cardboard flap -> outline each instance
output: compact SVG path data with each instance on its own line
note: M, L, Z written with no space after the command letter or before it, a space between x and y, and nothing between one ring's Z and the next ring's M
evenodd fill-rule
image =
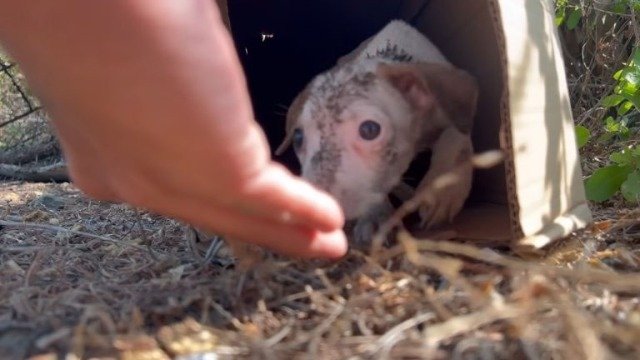
M512 150L514 154L515 188L519 210L519 223L525 238L543 236L549 240L565 236L576 229L584 226L592 220L586 202L578 153L562 54L554 21L554 9L552 1L542 0L501 0L499 6L504 32L508 71L510 123ZM529 243L538 246L547 245L539 241Z

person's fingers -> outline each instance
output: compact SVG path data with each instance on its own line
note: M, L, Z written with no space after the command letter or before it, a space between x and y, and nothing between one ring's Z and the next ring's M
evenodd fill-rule
M265 227L258 237L254 234L247 234L239 233L235 236L229 235L231 239L237 240L262 246L283 255L301 258L315 258L338 259L346 254L348 247L345 235L340 229L333 232L327 232L309 231L305 229L301 232L295 231L290 227L282 229L276 229L271 233L264 233ZM256 239L261 241L256 243Z
M333 231L344 226L344 216L341 208L335 199L326 193L317 189L307 182L293 175L281 165L272 163L245 187L243 192L251 202L251 206L266 216L290 223L304 225L324 231Z
M321 231L314 227L284 222L271 216L263 216L253 209L241 206L224 206L215 200L196 196L191 193L187 193L163 190L154 190L151 179L120 175L118 179L127 181L121 186L115 185L114 188L119 198L129 203L161 214L179 219L206 230L240 241L251 243L268 248L284 255L308 258L337 258L343 256L347 250L347 239L339 227L335 227L325 232ZM257 199L254 204L258 207L263 205ZM242 201L239 197L238 203Z
M262 246L284 255L307 258L340 258L346 253L348 247L346 238L341 229L334 230L330 232L322 232L306 226L286 224L269 218L247 214L237 209L229 209L217 207L198 202L186 204L182 209L180 205L175 208L176 216L184 216L184 214L191 214L185 220L190 223L202 228L233 239Z

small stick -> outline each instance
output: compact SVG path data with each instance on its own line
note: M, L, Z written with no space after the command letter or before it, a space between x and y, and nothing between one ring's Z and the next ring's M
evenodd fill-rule
M141 250L146 252L148 250L144 247L136 244L126 243L119 240L110 238L108 237L70 229L64 228L62 227L44 224L23 222L17 222L5 220L0 220L0 226L13 227L19 227L39 229L52 231L59 232L65 232L73 234L101 240L123 246L128 246L136 249Z

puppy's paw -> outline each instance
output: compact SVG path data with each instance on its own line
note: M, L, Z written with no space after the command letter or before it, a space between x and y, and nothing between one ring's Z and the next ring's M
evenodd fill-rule
M429 229L439 226L451 221L461 210L470 192L472 183L472 175L473 167L469 165L458 170L438 177L431 183L421 184L418 191L421 193L421 204L419 208L419 213L422 227Z

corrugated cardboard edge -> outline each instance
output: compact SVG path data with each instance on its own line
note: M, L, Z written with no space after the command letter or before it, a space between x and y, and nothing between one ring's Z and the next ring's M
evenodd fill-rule
M511 119L509 69L508 64L509 60L507 52L507 41L501 14L501 8L498 0L488 0L487 5L493 18L492 22L502 64L502 71L500 75L505 85L501 98L500 104L501 124L499 137L500 141L501 149L505 150L505 176L507 192L509 216L512 239L517 239L522 238L524 234L520 224L520 211L517 194L515 172L515 157L513 149L512 136L512 124Z
M539 249L585 226L592 221L592 215L586 201L575 137L563 59L561 54L557 30L553 22L553 3L549 0L492 0L493 6L499 13L500 26L509 31L501 31L504 37L509 91L508 98L509 121L505 122L502 137L512 153L507 165L510 196L515 194L512 216L516 215L522 235L515 242L515 248L520 250Z

